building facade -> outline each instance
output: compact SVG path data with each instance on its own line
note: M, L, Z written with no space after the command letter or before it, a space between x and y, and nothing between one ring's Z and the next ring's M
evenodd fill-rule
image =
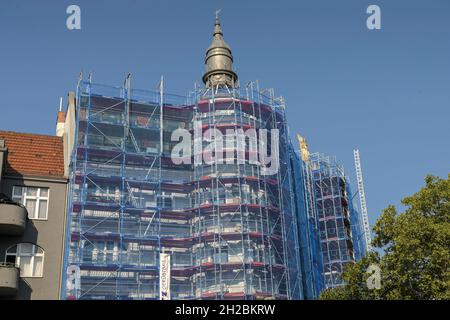
M60 137L0 131L0 299L20 299L25 300L34 299L58 299L60 294L63 250L64 244L65 208L67 196L67 179L64 173L64 162L63 139Z

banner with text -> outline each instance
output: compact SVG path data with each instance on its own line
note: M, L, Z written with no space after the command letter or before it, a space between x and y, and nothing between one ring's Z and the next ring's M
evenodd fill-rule
M160 256L160 300L170 300L170 272L171 274L170 265L170 255L168 254L161 253Z

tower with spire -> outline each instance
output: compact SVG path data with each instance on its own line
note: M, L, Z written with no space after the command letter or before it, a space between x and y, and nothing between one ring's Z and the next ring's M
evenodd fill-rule
M206 51L205 63L206 67L206 71L203 77L203 81L207 88L225 86L233 88L236 87L238 76L233 70L233 55L230 46L224 41L223 34L220 22L219 15L220 10L216 11L216 16L213 37L213 41Z

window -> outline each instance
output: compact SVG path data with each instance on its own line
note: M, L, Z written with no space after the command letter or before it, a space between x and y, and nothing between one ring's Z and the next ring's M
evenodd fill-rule
M157 201L158 201L157 204L159 207L166 208L171 208L172 206L172 195L170 194L166 194L164 191L163 194L160 196L158 196Z
M83 262L102 264L113 264L118 261L119 252L119 248L117 243L113 241L97 241L93 243L89 242L85 242L83 256Z
M223 247L214 249L214 263L227 263L228 261L228 247L223 246Z
M14 263L16 266L20 268L20 277L42 277L43 275L44 253L43 249L33 244L29 243L21 243L9 248L6 253L6 262Z
M12 196L13 200L22 204L27 208L29 218L39 220L47 220L48 216L49 188L30 187L14 186L13 189L13 194Z

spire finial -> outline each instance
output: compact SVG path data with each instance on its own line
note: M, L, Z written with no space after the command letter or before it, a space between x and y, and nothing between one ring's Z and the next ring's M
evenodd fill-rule
M203 81L207 87L220 85L224 85L230 87L235 87L238 76L233 70L232 63L233 65L233 58L231 49L224 40L221 26L219 16L221 9L215 10L215 22L213 40L206 52L205 65L206 63L206 72L203 77Z
M219 34L223 36L222 29L221 27L219 15L222 10L220 9L219 9L215 11L215 21L214 36L218 34Z

